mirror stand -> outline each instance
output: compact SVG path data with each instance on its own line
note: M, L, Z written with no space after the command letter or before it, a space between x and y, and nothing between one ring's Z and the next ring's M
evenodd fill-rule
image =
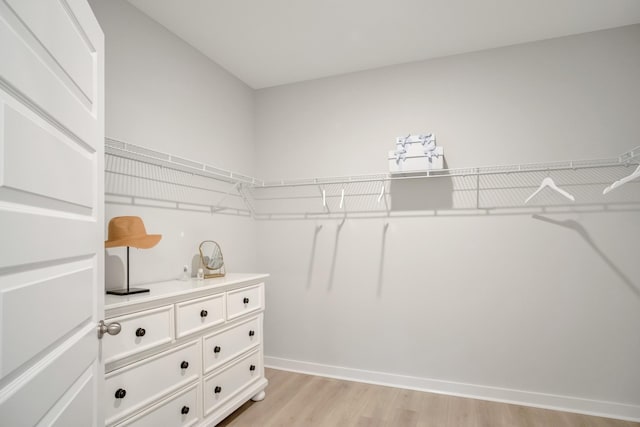
M204 276L205 279L212 278L216 278L223 277L227 274L226 273L223 265L222 269L221 267L218 272L209 273L205 273Z
M224 263L222 252L219 246L214 240L202 241L199 247L200 261L201 266L205 272L204 279L224 277L226 273Z

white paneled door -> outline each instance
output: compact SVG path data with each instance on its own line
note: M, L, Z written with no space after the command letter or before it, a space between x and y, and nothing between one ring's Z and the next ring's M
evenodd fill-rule
M104 425L99 403L103 374L96 327L103 314L104 272L103 165L104 117L104 36L86 0L0 0L0 425L8 427L35 426L87 427Z

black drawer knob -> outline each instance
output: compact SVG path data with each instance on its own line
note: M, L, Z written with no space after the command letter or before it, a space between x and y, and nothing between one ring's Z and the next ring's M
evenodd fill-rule
M200 313L200 315L202 318L207 317L208 313L207 310L202 310Z
M221 349L221 347L217 346L215 346L213 350L214 353L220 353Z
M189 409L190 410L188 406L183 406L181 410L181 414L185 415L189 413Z
M181 366L180 364L181 369L187 369L189 367L189 363L186 361L182 361Z
M250 364L249 370L252 371L252 372L256 370L256 366L252 364L251 366Z
M251 337L253 337L255 335L255 331L254 330L250 330L248 335Z
M214 389L214 393L216 394L220 393L222 389L221 388L220 386L216 386Z
M141 337L145 336L146 332L146 330L142 328L138 328L136 331L135 335L138 337Z
M248 304L249 303L249 299L250 298L247 297L243 298L243 302L244 304Z
M126 390L125 390L121 388L115 392L115 398L117 399L121 399L125 397L126 395Z

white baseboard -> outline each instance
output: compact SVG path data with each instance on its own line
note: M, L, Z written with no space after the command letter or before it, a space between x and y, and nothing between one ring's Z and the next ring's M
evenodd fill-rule
M360 382L436 393L536 407L632 421L640 421L640 406L605 401L591 400L573 397L510 389L472 384L452 382L349 368L314 363L280 358L276 357L264 356L265 367L307 374Z

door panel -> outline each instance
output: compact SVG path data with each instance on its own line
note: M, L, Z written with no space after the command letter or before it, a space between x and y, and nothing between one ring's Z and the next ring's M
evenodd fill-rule
M6 91L37 112L45 119L81 144L96 145L95 137L96 103L88 103L87 99L80 91L67 72L45 47L48 42L37 39L23 21L4 1L0 1L0 50L4 59L0 62L0 84ZM39 7L41 3L34 0L19 0L34 4ZM92 52L93 60L97 61L97 54ZM69 18L66 25L73 25ZM96 72L101 71L96 67Z
M5 162L0 180L2 186L25 192L47 197L91 209L93 202L94 191L93 180L87 180L95 166L95 152L88 151L60 133L45 122L27 118L0 100L0 116L4 123L3 141ZM71 169L65 165L75 165ZM89 209L85 214L91 214Z
M0 379L63 337L65 333L91 321L93 313L93 291L87 284L92 282L94 261L90 259L67 264L58 265L47 268L0 276L0 314L3 321L0 325ZM64 294L64 304L51 303ZM36 312L38 318L49 320L43 322L33 322Z
M70 81L81 94L81 101L89 105L91 104L95 95L93 86L95 81L95 62L93 56L95 51L65 0L39 2L19 0L7 0L6 2L33 33L35 37L60 65L61 71L67 75ZM71 21L74 25L67 25Z
M84 372L91 369L95 359L96 337L95 325L86 326L81 334L75 336L73 340L68 340L41 361L41 366L36 367L37 372L25 381L15 381L15 389L5 390L6 394L0 406L0 418L3 426L20 427L34 426L67 391L81 376ZM89 407L86 412L94 413L94 408ZM92 374L96 371L92 370Z
M91 426L94 421L95 415L85 409L89 408L98 409L93 406L91 389L96 387L94 374L92 369L88 369L80 377L69 389L67 392L40 421L37 425L39 427L76 427Z
M98 231L96 222L90 218L50 210L46 208L34 208L17 203L7 203L4 194L0 191L0 234L3 240L2 244L4 249L0 258L0 269L25 264L60 261L60 262L75 258L93 256L96 250L93 241L103 232L102 228Z
M74 427L103 426L104 417L99 400L104 381L104 366L100 358L96 326L104 314L104 194L104 36L86 0L0 0L0 414L0 424L10 426L56 425Z

